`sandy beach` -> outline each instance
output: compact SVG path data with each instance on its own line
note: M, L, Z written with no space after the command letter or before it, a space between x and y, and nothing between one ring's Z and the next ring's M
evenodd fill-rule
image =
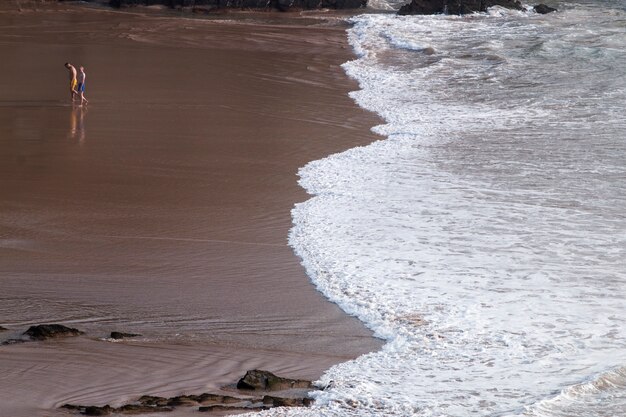
M346 94L357 87L338 66L353 57L342 24L272 15L218 21L140 12L123 12L64 4L24 3L21 11L6 3L0 9L0 162L0 325L10 330L0 333L0 341L17 336L32 324L60 323L86 331L86 336L0 347L0 416L51 416L62 403L120 405L143 394L164 395L205 392L236 381L248 369L259 368L295 378L315 379L331 366L382 346L360 322L348 316L314 289L287 241L293 204L308 198L297 182L297 169L310 161L378 139L369 130L379 119L356 106ZM65 61L86 67L89 108L70 105ZM105 338L112 331L134 332L143 336L115 343Z

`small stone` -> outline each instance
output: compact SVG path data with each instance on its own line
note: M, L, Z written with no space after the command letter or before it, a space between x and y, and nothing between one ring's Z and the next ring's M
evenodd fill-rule
M553 8L544 4L538 4L533 7L533 9L536 13L541 14L546 14L557 11L557 9L555 8Z
M120 339L132 337L136 337L141 336L141 334L129 333L119 332L115 331L110 333L110 338L118 340Z

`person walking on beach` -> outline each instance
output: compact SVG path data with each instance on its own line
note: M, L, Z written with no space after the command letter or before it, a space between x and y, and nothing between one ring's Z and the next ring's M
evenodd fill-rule
M65 65L69 72L70 88L70 92L72 103L74 99L78 94L77 89L76 91L77 83L77 72L75 67L68 62L66 62Z
M84 95L85 89L86 74L85 74L83 66L80 66L80 70L77 77L78 85L78 93L80 94L81 106L83 103L88 104L88 101Z

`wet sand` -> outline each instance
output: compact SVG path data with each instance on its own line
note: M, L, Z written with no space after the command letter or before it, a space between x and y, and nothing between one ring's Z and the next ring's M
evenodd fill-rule
M14 417L51 415L63 403L119 405L143 394L168 395L204 392L235 381L248 369L261 368L291 377L316 379L327 367L381 347L366 328L316 292L287 242L293 204L308 197L297 184L297 169L312 160L377 139L368 130L379 120L357 107L346 94L358 86L346 77L339 65L352 57L340 25L297 23L296 19L271 16L272 24L264 24L262 16L236 23L115 12L68 5L31 5L18 12L5 3L0 9L0 170L0 325L10 329L0 339L14 337L33 324L62 323L86 331L85 337L0 347L0 414ZM70 105L64 61L86 66L88 109ZM140 333L141 337L115 343L103 339L113 330Z

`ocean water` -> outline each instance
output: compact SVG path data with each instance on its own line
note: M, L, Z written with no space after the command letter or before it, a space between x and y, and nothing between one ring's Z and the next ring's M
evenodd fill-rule
M313 409L270 411L267 415L350 416L492 416L593 417L626 415L626 3L622 1L577 1L555 4L561 11L548 15L493 9L488 13L469 16L396 16L389 14L369 14L355 17L347 35L358 57L343 67L361 86L351 95L359 105L380 115L386 123L374 128L381 141L310 163L300 170L301 185L314 197L294 208L290 242L317 288L346 311L358 317L387 342L383 349L331 368L318 383L323 388Z

